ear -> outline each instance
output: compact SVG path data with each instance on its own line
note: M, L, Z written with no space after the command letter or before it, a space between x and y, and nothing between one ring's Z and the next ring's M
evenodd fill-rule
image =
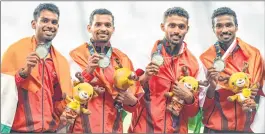
M87 29L90 34L91 32L91 25L87 25Z
M32 29L36 29L36 23L38 23L34 20L32 20L31 23Z
M162 23L161 22L160 27L163 32L165 32L165 27L164 23Z
M74 87L75 86L76 86L81 82L79 82L75 80L73 82Z
M178 82L179 81L185 76L181 76L178 78Z
M247 73L245 73L248 78L249 81L251 81L251 75Z
M92 98L98 97L98 95L96 91L93 91L93 97Z
M79 83L84 83L84 79L81 73L82 72L76 72L75 77L81 82Z
M119 69L120 67L119 66L115 66L115 70Z
M236 33L238 30L238 27L237 25L235 31L236 29Z
M113 34L115 31L115 27L113 27Z
M187 33L189 30L190 26L187 26Z
M212 26L212 29L215 34L215 28L216 27Z

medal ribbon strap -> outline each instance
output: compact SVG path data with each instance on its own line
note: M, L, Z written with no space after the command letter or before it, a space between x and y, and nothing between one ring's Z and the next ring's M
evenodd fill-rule
M228 56L229 55L230 55L235 48L237 44L237 41L236 38L225 52L223 56L222 56L221 52L221 48L219 42L217 42L214 44L216 51L217 58L222 58L220 59L225 60Z
M95 50L93 46L91 45L92 43L90 41L86 43L88 43L88 48L91 55L93 55L95 52ZM106 54L107 57L110 58L112 53L112 48L111 46Z
M237 44L236 38L232 43L224 54L222 58L222 60L225 60L228 56L229 55L232 53L235 48Z
M106 54L106 56L110 59L112 52L112 48L111 46Z
M50 42L49 42L45 44L45 46L48 50L49 49L52 43Z
M157 48L157 53L161 54L162 48L162 43L160 42Z
M221 48L219 44L219 42L217 42L213 45L215 46L217 58L221 58L222 56L221 52Z

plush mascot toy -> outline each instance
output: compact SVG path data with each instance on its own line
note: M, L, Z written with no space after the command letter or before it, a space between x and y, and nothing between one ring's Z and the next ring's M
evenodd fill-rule
M77 75L76 76L79 80L79 82L75 81L74 82L73 94L73 98L71 98L68 96L66 96L66 101L67 99L68 103L65 110L60 118L63 121L71 120L70 123L73 123L75 119L81 112L85 114L91 114L91 113L86 107L87 104L89 100L90 100L94 97L98 96L97 94L94 90L92 86L88 83L84 82L80 72L79 72L75 74Z
M197 81L194 77L188 76L187 66L183 66L182 69L184 76L182 76L180 77L178 82L179 84L179 86L181 86L186 89L191 91L192 93L196 93L198 91L199 85L206 86L209 84L207 82ZM173 115L178 116L179 116L181 110L182 110L184 102L185 101L181 99L172 92L166 92L165 95L166 97L171 98L171 102L170 103L167 107L167 110L171 112Z
M126 92L129 87L135 84L135 81L138 81L140 76L144 73L144 71L140 69L138 69L134 72L127 68L122 66L119 61L118 59L115 59L118 65L119 66L115 67L114 80L114 88L119 92ZM122 110L122 104L118 102L114 102L114 107L120 111Z
M233 73L230 77L220 78L218 79L221 81L228 80L228 85L229 89L227 90L231 90L235 95L230 96L226 99L231 102L236 101L240 103L241 104L247 104L247 106L250 105L255 102L254 100L250 98L251 94L251 89L258 88L259 88L259 84L255 84L251 86L250 85L250 81L248 76L249 75L245 73L248 67L248 64L246 63L244 63L244 67L242 71L243 72L239 72ZM250 108L245 108L244 111L252 111L252 109Z

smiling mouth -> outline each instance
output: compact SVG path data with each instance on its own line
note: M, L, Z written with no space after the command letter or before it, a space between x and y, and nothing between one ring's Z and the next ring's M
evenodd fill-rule
M44 31L45 34L49 36L53 35L54 32L50 31Z
M106 34L98 34L99 37L102 38L108 37L108 35Z
M226 35L221 35L221 37L226 38L228 38L232 36L229 34L224 34Z
M86 99L89 97L83 94L81 94L82 97Z
M244 86L245 82L246 81L240 81L242 82L237 82L237 85L241 87L242 86Z
M244 83L245 82L240 82L237 84L241 84L240 85Z

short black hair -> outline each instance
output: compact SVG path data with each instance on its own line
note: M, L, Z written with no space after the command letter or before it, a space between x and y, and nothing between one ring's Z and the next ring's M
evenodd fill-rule
M33 14L34 20L37 20L39 16L40 18L40 13L44 10L48 10L52 12L57 14L59 19L60 13L60 12L57 6L51 3L41 3L43 4L39 4L35 9Z
M179 7L174 7L167 9L164 13L164 19L163 17L164 21L165 21L167 17L174 15L182 16L183 17L187 18L188 21L189 19L189 15L187 11L183 8Z
M219 16L225 15L229 15L234 17L234 22L236 26L238 26L237 17L235 11L234 11L228 7L221 7L215 10L214 11L211 18L212 18L212 27L214 27L214 18L215 18Z
M94 17L96 14L103 15L110 15L112 18L112 22L114 27L114 17L111 11L108 10L104 8L98 8L100 9L96 9L90 14L90 18L89 23L91 26L94 19Z

